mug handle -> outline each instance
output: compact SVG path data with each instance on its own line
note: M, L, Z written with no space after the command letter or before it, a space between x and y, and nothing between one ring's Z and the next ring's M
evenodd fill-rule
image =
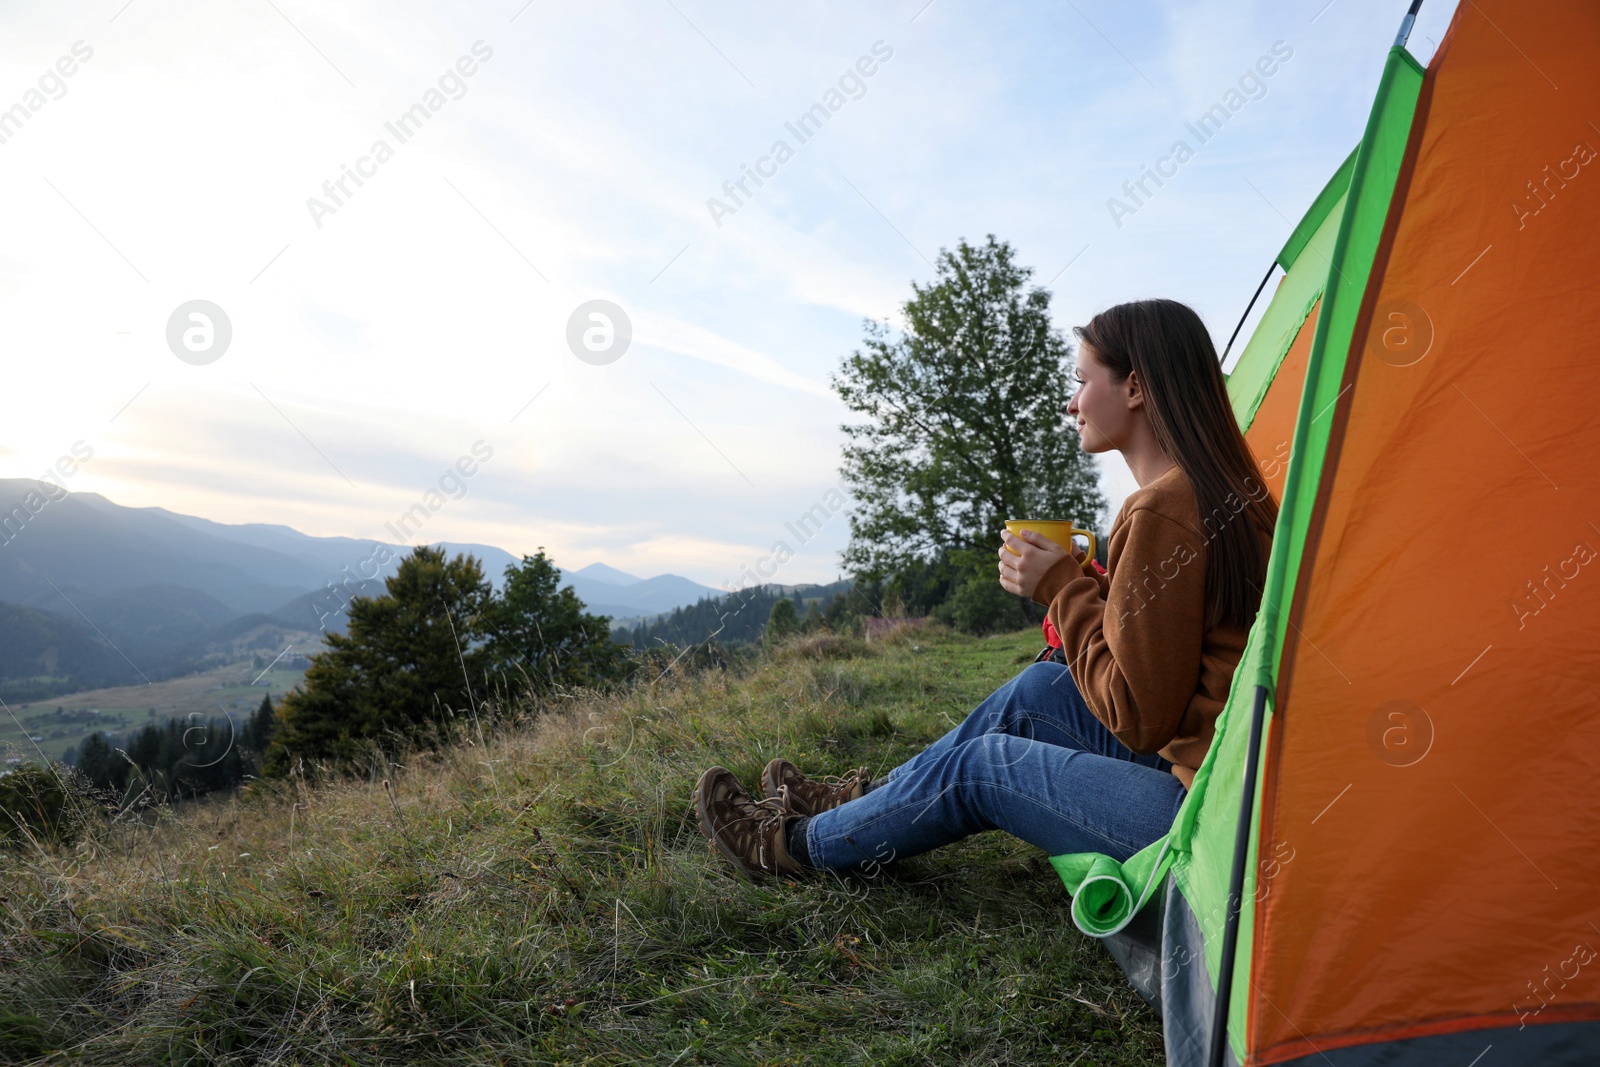
M1071 532L1073 536L1081 534L1085 536L1089 541L1086 557L1081 564L1087 569L1090 565L1089 561L1095 558L1096 540L1095 536L1092 532L1074 528Z

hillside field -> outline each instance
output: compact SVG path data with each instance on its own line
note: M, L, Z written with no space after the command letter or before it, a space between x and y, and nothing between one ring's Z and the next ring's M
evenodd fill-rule
M0 860L0 1062L27 1064L728 1064L1160 1064L1160 1020L1135 994L1103 946L1072 926L1065 890L1038 850L996 832L865 874L756 884L739 877L698 832L689 797L700 771L720 762L753 786L765 761L781 753L816 775L866 764L878 775L939 735L1031 659L1041 645L1037 630L979 640L936 630L895 634L869 645L826 634L798 640L738 675L718 671L646 681L610 696L584 692L455 723L456 743L436 753L408 755L360 780L259 782L239 796L128 815L70 847L27 847Z
M30 703L9 705L9 712L0 709L0 757L37 759L40 755L59 760L67 747L79 744L96 730L116 735L152 722L163 724L169 719L194 714L203 719L248 716L268 694L276 701L303 678L303 669L274 668L264 673L248 660L190 675L141 685L113 687L57 696Z

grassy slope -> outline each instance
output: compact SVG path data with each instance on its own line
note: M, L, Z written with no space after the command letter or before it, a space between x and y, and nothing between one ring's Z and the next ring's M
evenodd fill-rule
M1162 1063L1159 1020L1134 994L1103 947L1072 927L1065 891L1038 851L996 832L890 866L875 876L752 885L707 848L687 799L700 770L719 761L753 785L765 760L782 753L817 774L866 763L880 773L939 734L1032 657L1036 633L977 640L939 633L850 650L848 659L791 651L740 679L715 673L549 707L530 725L501 724L485 741L415 758L394 774L393 796L380 781L258 789L255 795L159 813L147 824L119 826L72 850L0 859L0 1062L478 1064L578 1062L687 1064Z

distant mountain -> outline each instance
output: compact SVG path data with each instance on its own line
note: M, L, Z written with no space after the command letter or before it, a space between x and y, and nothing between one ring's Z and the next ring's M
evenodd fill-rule
M569 581L573 578L580 577L598 582L624 586L639 583L641 579L621 571L602 563L597 562L572 572L564 572L564 577Z
M633 624L708 597L720 596L724 592L672 574L641 580L599 562L572 572L558 569L562 586L571 586L588 613L607 616L616 624ZM336 577L331 590L327 586L299 595L268 613L286 624L344 633L344 607L353 596L378 596L385 590L381 579L393 573L397 562L375 578L360 580L371 568L353 568L343 577ZM447 552L469 552L485 564L485 573L499 586L506 566L520 564L520 560L499 549L479 545L444 543Z
M81 688L94 688L137 681L137 673L115 651L88 626L30 608L0 603L0 697L15 704L54 695L75 684Z
M159 509L123 508L94 493L66 493L37 481L0 479L0 600L74 616L73 602L140 587L180 585L203 592L237 613L268 610L322 581L322 572L310 563L273 550L229 540L182 523ZM43 495L47 489L58 496L52 501Z
M0 479L0 603L45 614L46 620L10 613L10 624L22 641L8 657L0 653L0 694L8 684L45 686L59 692L95 685L171 677L237 650L240 635L264 635L276 626L300 633L343 632L349 598L380 595L408 548L348 537L315 537L275 524L225 524L156 507L125 507L94 493L71 493L32 479ZM725 592L672 574L641 579L599 562L561 575L591 613L609 616L615 624L633 625ZM520 565L520 558L494 546L442 542L447 554L470 553L482 563L486 577L498 588L508 566Z
M280 524L225 524L202 518L174 513L161 508L149 508L148 511L195 530L235 543L271 551L302 562L327 579L339 576L342 567L349 566L353 568L370 556L377 542L346 537L311 537Z
M135 663L155 663L167 659L175 649L198 648L218 625L238 617L239 613L206 593L188 587L166 584L155 584L132 589L123 589L75 601L73 606L81 619L110 641Z
M338 583L352 575L359 579L367 575L379 582L397 571L398 557L407 549L389 544L393 557L387 566L377 568L375 554L380 542L336 536L316 537L300 533L287 526L271 524L251 524L231 525L152 508L156 512L182 524L228 540L275 552L301 561L313 567L323 576L322 583ZM521 563L518 558L500 548L478 544L438 542L450 554L472 554L483 564L485 575L498 589L506 567Z
M725 592L675 575L664 575L642 580L599 562L575 571L562 571L561 582L571 587L590 613L609 616L615 622L645 618L695 603L703 598L723 596Z

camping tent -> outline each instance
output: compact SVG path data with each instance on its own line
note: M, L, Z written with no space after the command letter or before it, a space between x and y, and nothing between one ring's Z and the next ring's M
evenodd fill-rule
M1162 1010L1169 1065L1595 1064L1600 1056L1600 736L1600 304L1600 5L1591 0L1464 0L1426 70L1399 43L1390 51L1363 139L1307 212L1276 260L1285 273L1227 384L1237 415L1281 505L1263 599L1211 749L1169 835L1123 864L1095 854L1051 858L1072 892L1074 921L1105 941L1142 994Z

